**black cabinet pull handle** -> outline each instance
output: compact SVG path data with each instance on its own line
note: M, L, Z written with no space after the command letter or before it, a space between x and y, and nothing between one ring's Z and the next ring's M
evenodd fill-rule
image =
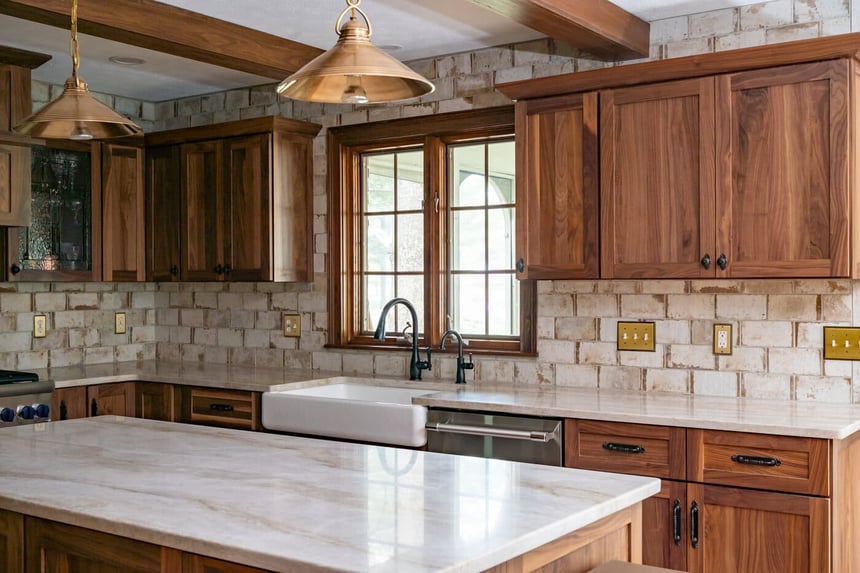
M681 518L682 508L680 500L676 499L674 502L672 511L673 517L673 539L676 546L680 546L682 541L681 530Z
M97 402L95 398L93 398L91 402L91 417L93 417L98 416L98 406Z
M62 420L67 420L68 418L68 411L67 406L65 400L61 400L60 402L59 409L59 419Z
M225 274L229 274L232 272L232 268L231 265L227 264L229 265L224 265L223 270L223 271Z
M742 464L772 467L776 467L781 465L781 461L779 459L768 457L740 455L740 454L731 456L732 461Z
M707 270L710 269L712 261L710 255L706 253L700 262L703 268Z
M722 252L720 256L717 260L717 263L718 267L722 270L726 270L728 263L727 256L723 253Z
M224 267L219 263L214 269L214 271L215 273L220 275L221 274L224 272Z
M524 272L525 267L524 258L519 258L516 264L516 268L517 272L521 273Z
M699 542L699 508L697 502L693 501L691 506L690 513L691 541L692 549L697 549Z
M169 270L170 274L173 276L177 276L179 270L177 265L172 265Z
M221 412L231 412L234 410L234 406L229 404L222 404L214 403L210 405L210 410Z
M602 444L603 449L615 452L627 453L634 454L638 454L645 453L645 448L641 446L637 445L616 443L607 442Z
M20 273L22 269L21 268L18 264L13 263L10 269L13 275L16 274Z

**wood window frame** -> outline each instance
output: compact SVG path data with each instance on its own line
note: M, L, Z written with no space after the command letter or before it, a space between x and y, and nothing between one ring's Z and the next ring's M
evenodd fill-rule
M356 296L360 292L359 275L353 272L361 253L355 248L354 238L361 228L361 153L423 144L425 152L425 204L433 204L431 199L438 191L442 209L446 209L447 196L444 190L447 158L447 144L514 135L514 106L503 107L392 120L368 124L330 128L327 133L328 251L328 348L404 349L393 341L379 342L368 335L363 335L357 327ZM439 278L425 281L425 310L420 329L426 334L419 343L437 348L445 328L445 309L440 306L446 286L447 247L446 224L432 224L430 209L425 209L425 245L438 245L436 249L424 250L425 269L429 269L429 276ZM536 355L537 288L534 280L520 281L520 339L504 340L474 340L468 350L478 354L513 354L531 356Z

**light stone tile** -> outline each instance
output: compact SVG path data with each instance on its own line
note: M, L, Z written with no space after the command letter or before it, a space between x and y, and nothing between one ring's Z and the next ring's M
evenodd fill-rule
M269 343L270 347L287 350L296 350L299 348L300 338L286 337L279 331L267 331L269 334Z
M552 339L556 338L555 333L555 319L552 317L537 317L537 335L538 339Z
M613 318L603 318L599 320L599 335L598 339L605 342L617 342L618 338L618 324L621 319Z
M850 18L851 13L850 0L794 0L794 12L795 22L809 22L835 18Z
M594 294L596 289L597 281L575 280L558 280L551 283L553 292L561 294Z
M33 310L32 301L32 295L28 294L23 294L3 293L0 297L0 311L5 312L29 312Z
M763 320L767 318L767 296L763 295L718 294L716 297L716 318L721 319L754 320Z
M692 374L692 383L693 393L697 395L724 396L738 396L738 374L731 372L701 371L694 371Z
M824 343L823 328L826 324L817 322L799 323L796 326L797 337L796 346L800 348L811 348L822 349ZM834 325L831 323L826 326Z
M695 280L690 282L690 290L694 293L709 293L722 294L737 293L741 292L741 285L740 281L728 280Z
M672 42L665 43L665 53L667 58L676 58L713 52L714 50L714 42L713 38L707 37L698 37Z
M192 332L193 342L194 345L211 346L218 346L218 329L212 328L194 328Z
M829 36L841 34L846 34L852 32L852 21L850 16L822 20L820 23L821 31L821 36Z
M715 52L739 49L764 45L766 40L766 32L763 28L762 29L748 30L739 32L716 38L715 41Z
M576 296L576 316L585 317L619 317L619 303L617 295L607 294L584 294Z
M746 279L739 282L740 292L744 294L764 294L768 295L789 294L794 294L794 289L795 285L794 281L788 280L758 279Z
M51 367L74 366L83 364L83 349L79 348L67 348L65 349L53 349L49 350L49 361Z
M484 72L492 72L499 69L510 68L514 66L514 53L512 49L504 47L499 47L480 50L472 53L472 74ZM517 65L524 63L529 63L528 58L524 58L524 62L520 62L518 57Z
M848 294L843 294L839 295L821 295L820 299L821 303L821 320L828 322L850 321L852 316L852 295Z
M598 387L604 389L637 390L642 390L642 370L638 368L632 367L600 366L598 376Z
M232 349L213 346L207 346L202 348L202 355L201 359L207 363L222 364L228 364L230 361L230 350Z
M215 302L212 302L211 299L206 299L207 304L206 308L217 308L225 310L236 310L244 308L242 294L237 292L224 292L220 293L210 293L215 298ZM199 307L202 305L199 302L201 294L195 296L195 305Z
M192 329L189 327L174 326L169 328L169 342L181 344L190 344L192 340Z
M642 281L640 290L644 294L661 294L672 295L687 294L689 291L689 282L681 280L650 280L646 281Z
M654 352L646 351L618 351L618 361L621 366L633 366L643 368L661 368L664 366L665 346L661 344L656 344Z
M513 383L515 372L515 367L513 361L508 360L486 359L476 361L476 378L482 381L509 383Z
M683 319L707 319L714 318L715 314L715 295L711 294L685 294L683 295L669 295L666 297L667 301L667 311L666 315L668 318ZM622 297L622 305L624 301L624 297Z
M25 332L17 332L13 333L0 333L0 348L5 352L12 352L27 351L31 350L31 341L35 339L31 339L31 333Z
M470 53L460 53L436 59L436 71L438 78L444 78L462 75L467 75L472 73L471 63L472 59Z
M796 382L796 400L801 401L814 401L836 403L851 403L851 380L848 378L831 378L820 376L798 376Z
M773 295L768 298L768 320L782 320L813 321L818 319L818 307L819 297L816 295Z
M73 348L80 347L93 347L98 346L101 342L101 338L98 329L92 328L83 329L81 328L72 328L68 330L68 345Z
M598 294L637 294L641 293L642 285L642 281L624 280L614 280L610 281L597 281L595 285L595 292Z
M849 378L852 377L853 371L852 362L844 360L824 360L824 376L829 377L845 377Z
M131 329L131 340L132 344L136 344L151 343L156 341L155 326L133 326Z
M205 310L206 315L205 322L207 327L213 328L226 327L230 326L231 316L231 311L225 310Z
M791 347L793 338L793 326L791 322L783 321L744 321L740 323L740 343L747 346L774 347Z
M379 354L374 356L374 374L380 375L409 377L409 366L408 357L397 354L388 353L386 354Z
M677 369L650 368L645 371L645 387L646 391L663 392L690 393L690 371Z
M225 312L229 318L228 323L224 326L228 325L233 328L254 328L256 315L254 311L238 309L236 310L230 310Z
M735 346L731 355L717 355L718 370L728 370L742 372L767 372L766 362L767 354L765 348L745 347L739 347Z
M120 345L116 346L113 358L116 361L121 362L136 361L146 359L146 345L141 343L131 343L133 344Z
M227 349L229 358L228 361L230 364L251 366L255 366L256 354L255 349L251 349L232 347Z
M199 309L180 309L179 316L179 321L181 325L191 327L202 327L206 325L206 311Z
M696 369L698 368L712 370L715 368L716 361L711 348L707 346L681 345L671 345L667 353L667 366L671 368L685 368Z
M60 293L38 293L34 295L35 302L34 305L34 310L42 312L57 311L67 310L67 298L66 294Z
M84 349L83 364L101 364L110 363L115 361L114 348L110 347L102 347L98 348L88 348Z
M614 342L581 342L579 345L579 358L578 362L581 364L614 365L618 365L618 352Z
M770 373L781 374L810 375L821 375L822 371L822 356L819 350L795 348L770 348L768 351L768 368Z
M63 311L53 313L53 328L72 328L85 326L85 315L84 311Z
M465 98L489 91L492 87L492 73L487 72L485 73L476 73L466 76L461 76L454 78L454 92L455 98Z
M261 312L257 312L254 326L258 329L268 330L279 329L281 328L282 320L282 313L275 311L265 311Z
M308 352L298 351L290 352L285 350L284 368L301 369L311 369L312 365L312 354Z
M242 308L249 310L256 310L263 311L269 309L269 298L267 294L263 293L244 293L242 296Z
M689 31L689 20L687 16L677 16L679 17L668 18L654 21L650 23L650 44L662 44L682 40L688 37Z
M327 312L326 295L324 292L313 292L307 293L303 292L298 295L299 309L303 312Z
M691 322L684 320L655 320L655 334L656 342L663 345L676 344L691 344Z
M575 387L598 388L598 367L587 365L575 365L561 364L556 367L556 385L560 386Z
M184 362L201 362L205 360L207 362L218 362L213 357L206 358L206 350L217 351L226 353L227 349L221 349L216 347L206 346L206 347L193 344L186 345L183 345L180 350L180 360ZM226 364L226 358L224 362Z
M498 85L498 84L516 81L528 80L532 78L533 72L532 64L530 63L523 65L519 65L516 67L512 67L495 70L494 75L494 84Z
M16 366L18 353L6 352L2 352L0 355L0 368L13 370L17 368Z
M553 384L555 380L555 373L553 365L545 363L537 363L533 361L517 361L514 365L514 377L513 382L516 384L539 385Z
M8 366L8 369L30 370L33 369L43 369L49 367L49 351L48 349L31 352L21 352L17 353L17 362Z
M741 7L740 10L740 27L743 30L756 29L768 29L792 23L794 21L793 6L793 0L774 0Z
M781 400L788 400L792 398L791 385L791 375L780 375L753 373L741 373L741 396L751 398Z
M247 329L242 331L243 333L243 343L246 348L269 348L270 332L263 330L259 330ZM219 338L219 344L220 342L220 336Z
M573 308L574 300L571 295L563 295L546 294L539 297L538 302L538 309L537 313L539 317L569 317L573 315Z
M153 292L135 292L131 294L131 308L153 308L156 304L156 294ZM71 300L71 295L70 296L70 302Z
M274 367L283 368L284 364L284 351L279 349L267 348L263 349L256 349L254 353L255 366L260 367Z
M666 318L666 299L665 295L648 294L646 295L621 295L621 316L638 319L647 318Z
M216 343L218 346L235 348L244 346L244 331L240 329L218 328L217 331L217 339Z
M735 32L737 24L738 14L733 8L718 10L713 10L696 14L689 15L689 33L690 37L723 36Z
M574 318L556 318L554 324L555 338L561 340L595 340L597 336L596 323L596 319L585 317L578 317Z
M554 285L561 281L555 281L541 280L537 282L537 293L539 297L545 294L548 294L553 292Z
M846 279L799 279L795 282L794 291L798 294L841 294L850 295L853 291L853 281Z
M157 346L156 354L159 359L171 361L180 361L181 359L180 345L160 342Z
M342 367L344 373L370 375L374 374L374 362L373 355L369 353L344 353L342 356Z
M766 35L766 43L770 44L794 41L814 38L820 36L820 25L816 22L809 22L811 23L795 24L796 25L768 29Z

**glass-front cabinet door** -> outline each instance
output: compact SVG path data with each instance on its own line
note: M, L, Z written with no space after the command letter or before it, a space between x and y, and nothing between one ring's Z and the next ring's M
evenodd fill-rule
M93 193L93 189L99 190L99 154L90 146L69 144L64 142L43 146L33 146L32 151L31 176L32 194L32 223L30 227L9 228L8 261L8 276L10 280L92 280L100 276L99 264L95 256L100 228L92 213L99 213L99 193Z

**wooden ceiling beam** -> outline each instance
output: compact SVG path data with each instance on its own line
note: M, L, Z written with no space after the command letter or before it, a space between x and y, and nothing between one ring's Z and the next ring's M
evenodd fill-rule
M81 34L86 34L277 80L282 80L321 53L320 49L152 0L78 0L78 27ZM70 25L70 2L66 0L0 0L0 13L19 18L68 29Z
M469 0L474 3L551 37L603 59L616 60L648 57L650 48L650 24L606 0Z

